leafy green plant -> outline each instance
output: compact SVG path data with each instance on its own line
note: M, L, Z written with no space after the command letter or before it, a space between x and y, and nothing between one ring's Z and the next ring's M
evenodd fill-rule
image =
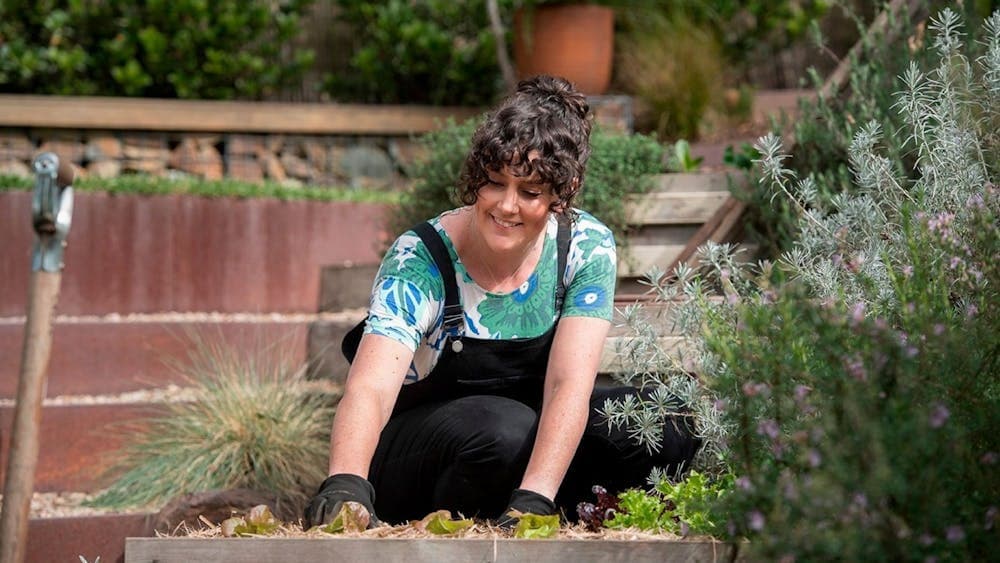
M299 30L300 18L313 0L282 0L277 2L228 0L205 2L195 0L134 2L123 0L88 2L69 0L48 0L40 3L15 0L0 2L0 92L76 95L112 95L217 99L244 98L257 100L296 82L312 62L312 52L291 45Z
M560 526L560 517L558 514L552 515L541 515L530 513L520 513L512 510L518 518L514 531L514 537L524 539L543 539L552 537L559 533Z
M727 165L741 170L750 171L754 170L754 161L759 160L760 154L751 143L745 142L740 145L739 149L735 149L733 145L727 145L724 150L723 163Z
M681 139L674 143L672 153L668 160L667 168L672 171L677 172L694 172L698 170L704 159L703 157L694 157L691 152L690 144L687 140Z
M725 516L720 509L721 500L733 490L734 478L730 473L714 481L696 471L692 471L686 478L673 483L669 479L657 477L652 491L632 489L619 494L619 508L611 519L604 521L608 528L636 528L649 531L666 532L682 535L721 535Z
M454 105L488 105L502 88L494 38L490 31L485 2L453 2L449 0L387 0L383 2L370 2L359 0L337 0L340 20L347 23L353 31L353 49L347 70L329 75L325 89L337 100L371 103Z
M119 194L156 195L181 194L205 197L273 198L284 200L347 201L381 203L396 203L399 197L397 193L336 187L312 186L293 188L269 181L261 182L246 182L228 179L218 180L186 179L173 179L140 174L107 179L88 177L75 180L73 186L75 190L113 193ZM27 177L0 175L0 191L34 189L34 180Z
M282 341L256 347L256 353L235 349L224 342L192 334L193 345L187 359L174 361L175 367L195 393L194 400L164 403L162 413L122 429L126 445L114 469L121 474L90 502L96 506L119 507L159 504L181 494L215 489L246 488L275 493L280 501L301 506L312 492L313 487L325 477L329 434L336 394L305 383L305 368L289 360Z
M652 175L661 171L663 147L649 136L617 134L596 128L591 137L592 152L588 163L584 185L574 205L592 213L604 222L615 232L617 240L622 243L627 227L625 204L625 195L648 191L652 185ZM390 228L396 233L401 233L418 223L460 204L455 196L456 185L478 120L468 120L462 123L449 122L446 126L420 137L419 141L427 155L406 172L414 181L413 189L403 194L399 205L394 208L389 220Z
M794 210L796 243L778 262L746 267L735 260L731 249L714 243L703 247L698 271L679 267L673 283L650 280L660 298L681 298L673 318L689 338L688 370L696 372L704 395L715 397L712 413L695 410L696 425L715 455L696 460L703 465L720 458L736 476L734 492L723 501L728 535L749 538L752 559L975 560L989 558L1000 519L996 466L1000 461L1000 345L997 307L1000 270L995 259L1000 247L1000 206L995 163L986 157L996 150L995 122L1000 111L994 93L1000 90L1000 10L983 24L983 56L969 58L958 13L946 8L934 16L929 27L938 63L926 70L915 60L901 77L902 89L895 97L905 128L884 133L876 121L861 126L847 152L855 187L824 206L810 177L797 178L777 137L768 135L758 142L761 183ZM886 155L898 143L917 167L912 176L898 172L901 163ZM609 416L622 415L624 405L610 406Z

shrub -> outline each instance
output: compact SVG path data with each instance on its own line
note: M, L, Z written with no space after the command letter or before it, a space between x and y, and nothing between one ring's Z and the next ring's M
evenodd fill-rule
M124 0L94 1L48 0L40 3L17 0L0 2L0 92L76 95L112 95L217 99L243 98L259 99L296 82L312 62L312 53L289 45L298 32L300 18L313 0L251 1L226 0L206 2L192 0L136 2Z
M679 271L677 284L655 284L660 296L684 295L687 303L678 317L698 354L694 359L706 394L715 396L717 417L698 421L702 432L718 430L708 441L739 477L726 505L730 511L729 534L748 537L755 558L910 560L942 557L968 561L988 558L1000 518L995 464L1000 463L1000 379L1000 329L996 306L1000 271L995 260L1000 244L1000 196L995 187L996 163L985 158L996 150L997 91L1000 86L1000 10L984 24L986 54L972 62L963 49L959 16L947 8L931 20L938 65L925 74L915 62L902 77L904 89L895 99L907 127L901 141L916 161L915 181L897 175L898 164L879 153L879 123L867 123L851 142L849 155L856 193L838 196L828 208L817 205L811 179L796 182L775 136L760 139L762 181L797 212L798 241L777 265L761 263L754 272L740 267L726 249L715 245L704 247L702 272ZM723 299L710 300L708 289L719 289Z
M395 104L404 103L442 105L488 105L502 88L494 37L490 31L485 2L454 2L450 0L391 0L375 3L359 0L337 0L341 20L348 23L353 32L353 50L347 70L328 77L326 88L331 96L342 101Z
M305 367L295 365L282 351L283 342L257 346L251 355L220 342L197 336L187 361L175 360L175 367L195 393L194 400L165 403L163 414L138 423L125 434L126 445L116 469L126 471L92 501L93 505L119 507L162 503L177 495L215 489L246 488L275 493L279 500L300 507L326 475L330 428L337 394L305 385Z
M183 194L204 197L274 198L284 200L346 201L382 203L395 203L398 198L397 193L321 186L288 187L272 181L252 182L233 180L174 179L142 174L134 174L107 179L86 177L75 180L73 186L76 191L89 191L126 194L149 195ZM8 190L26 190L34 188L34 180L28 177L4 175L0 174L0 192Z
M590 212L604 222L614 231L619 245L623 245L627 228L625 208L625 196L633 193L643 193L652 187L652 175L661 172L663 147L651 137L643 135L629 135L606 132L597 127L591 137L592 152L588 162L584 185L574 205ZM474 119L458 124L454 122L419 138L420 145L426 150L426 156L406 172L414 181L413 188L402 195L402 200L389 219L390 228L398 235L418 223L460 204L456 196L456 188L460 172L469 149L472 134L479 122Z
M905 137L894 134L907 125L895 107L900 78L912 60L924 68L937 64L940 56L926 37L923 25L912 27L910 6L922 12L930 2L905 3L900 11L891 15L883 36L867 37L867 22L843 5L857 25L857 32L862 39L860 51L850 59L850 65L843 89L826 97L799 99L797 118L789 125L795 142L795 158L788 166L801 176L812 176L816 201L828 204L840 194L849 194L855 192L849 160L850 145L861 127L873 121L878 123L882 131L891 133L881 139L881 151L899 177L917 178L914 156L904 144ZM792 246L796 238L796 211L787 199L773 199L766 185L751 182L753 189L734 194L748 202L749 221L747 230L752 241L760 247L763 255L775 257ZM973 27L968 35L960 38L973 59L982 54L983 46L976 41L977 28ZM807 85L818 90L823 87L825 79L811 68ZM972 3L967 3L965 10L972 21L978 20ZM989 162L1000 162L1000 155L994 153ZM896 36L895 41L885 41L884 36ZM817 34L817 40L822 47L824 39Z

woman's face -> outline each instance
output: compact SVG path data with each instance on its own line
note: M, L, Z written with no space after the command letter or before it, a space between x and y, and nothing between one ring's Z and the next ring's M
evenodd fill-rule
M504 166L501 170L488 171L489 181L479 189L476 202L473 206L477 228L488 248L496 252L524 251L536 241L546 227L549 209L555 198L549 185L540 181L536 175L521 177L514 175L508 166ZM533 161L537 154L530 153L528 158Z

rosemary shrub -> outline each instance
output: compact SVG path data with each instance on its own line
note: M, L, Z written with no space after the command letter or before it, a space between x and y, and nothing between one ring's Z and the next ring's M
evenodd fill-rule
M998 249L1000 245L1000 194L997 190L1000 102L1000 10L986 20L975 52L965 41L961 17L947 7L932 17L928 27L936 64L927 70L915 61L900 77L894 106L905 128L886 131L875 121L862 125L848 148L853 188L826 201L817 196L816 178L793 171L776 135L763 136L756 145L761 186L795 213L795 243L777 262L743 266L729 246L709 244L700 250L700 266L650 274L650 285L659 299L677 302L669 318L688 336L687 355L675 361L646 336L654 333L635 309L625 315L637 321L638 338L631 346L639 369L623 378L671 390L692 414L707 444L694 465L708 471L732 470L737 476L734 492L721 503L730 537L749 537L753 556L768 560L988 560L1000 527L1000 482L996 478L1000 455L1000 340ZM631 426L637 439L646 439L661 406L608 404L605 414ZM900 162L884 155L884 146L903 146L914 169L900 172Z

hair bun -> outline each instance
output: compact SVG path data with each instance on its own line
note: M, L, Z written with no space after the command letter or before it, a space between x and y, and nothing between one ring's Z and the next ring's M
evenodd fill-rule
M516 94L534 97L538 100L539 105L550 107L554 105L560 107L563 111L567 111L581 119L586 119L589 112L589 106L584 95L575 89L569 81L561 77L545 75L539 75L520 82L517 87Z

